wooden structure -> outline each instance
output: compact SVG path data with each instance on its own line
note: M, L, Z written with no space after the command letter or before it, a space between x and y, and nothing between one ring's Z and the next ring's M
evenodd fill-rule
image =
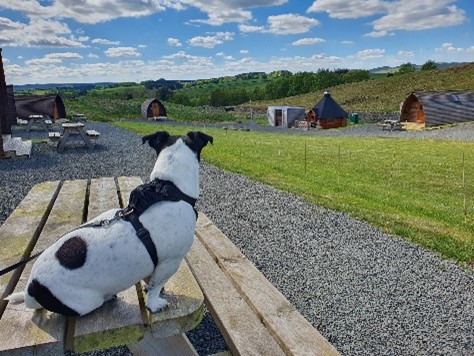
M141 110L141 115L143 119L156 118L166 118L167 116L166 110L163 104L159 100L155 98L150 98L152 99L147 99L142 103Z
M332 356L339 355L338 351L316 330L240 251L206 216L200 212L196 227L196 238L187 258L188 263L204 294L206 306L224 337L232 355L317 355Z
M327 129L332 128L337 128L347 126L347 122L348 114L331 96L330 92L326 91L323 97L313 108L313 110L316 115L320 127Z
M8 304L3 298L13 292L23 291L33 264L29 263L24 267L8 273L0 279L0 355L63 355L65 349L83 352L126 344L135 355L156 355L158 350L167 355L196 355L184 333L199 325L204 313L203 294L184 260L178 271L165 286L164 294L170 305L163 311L156 314L150 314L145 307L144 286L141 282L118 294L117 299L107 303L85 316L70 318L44 310L33 311L20 304ZM33 187L24 199L0 228L0 270L44 249L53 243L61 236L104 211L126 205L132 190L143 181L138 177L105 177L90 180L52 181L40 183Z
M268 106L267 111L267 117L269 125L272 126L286 128L292 127L295 122L305 119L305 111L303 107L281 106Z
M58 95L49 95L47 96L15 96L15 102L17 114L18 118L23 119L27 119L31 115L46 115L53 120L53 122L57 119L66 117L66 112L64 104L62 98Z
M459 123L470 121L474 121L474 92L467 90L451 91L415 92L410 93L400 107L400 122L410 122L428 126Z
M0 47L0 159L5 157L3 137L3 134L7 134L8 126L7 118L8 114L8 98L6 82L3 65L2 50Z

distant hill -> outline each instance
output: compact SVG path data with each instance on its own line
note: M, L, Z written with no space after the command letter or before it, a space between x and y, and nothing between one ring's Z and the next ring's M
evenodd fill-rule
M264 110L269 105L280 105L301 106L309 109L320 100L325 90L329 90L334 98L346 111L353 112L361 111L382 112L389 112L398 111L400 104L411 92L416 91L461 90L474 90L474 62L462 65L458 65L447 68L396 75L353 83L339 85L316 92L269 101L262 101L252 104Z
M117 84L110 82L100 82L96 83L58 83L36 84L13 85L14 92L32 90L58 90L62 89L77 90L87 90L94 89L100 87L111 87Z
M399 66L395 67L385 66L381 66L383 67L378 67L370 69L369 72L373 74L375 74L394 73L398 71L400 67ZM444 69L464 65L469 63L467 62L436 62L435 64L437 65L438 69ZM423 66L421 65L414 64L417 69L419 69Z

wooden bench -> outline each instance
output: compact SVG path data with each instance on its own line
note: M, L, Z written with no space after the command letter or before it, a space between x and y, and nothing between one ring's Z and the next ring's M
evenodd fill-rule
M209 311L224 337L232 355L339 355L338 351L313 327L240 251L204 214L199 212L194 243L187 256L187 260L194 275L203 291L206 305Z
M100 136L100 133L98 131L94 130L86 130L86 134L89 138L97 140Z
M61 137L61 133L59 132L49 132L48 135L49 139L54 142L59 141Z
M33 262L29 262L24 268L17 269L0 277L0 355L60 355L66 350L82 352L126 344L134 354L151 355L157 354L158 350L164 354L197 355L184 334L198 325L204 314L203 295L186 262L183 262L179 270L165 286L165 296L171 305L161 313L149 314L145 307L145 295L142 282L118 294L117 300L107 303L92 313L81 317L69 318L43 310L33 311L25 308L24 304L14 305L3 300L8 294L24 290ZM0 270L44 249L53 243L62 235L104 211L126 205L131 191L143 181L138 177L112 177L87 180L49 181L35 185L0 228Z

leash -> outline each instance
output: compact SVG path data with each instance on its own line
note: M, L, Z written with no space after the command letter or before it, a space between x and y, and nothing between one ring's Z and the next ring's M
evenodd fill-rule
M148 183L140 185L131 192L129 200L129 204L126 208L118 210L113 218L88 223L70 231L68 233L81 229L91 227L93 228L106 227L118 220L124 220L131 223L135 230L138 238L144 245L152 260L156 269L158 262L157 251L149 232L142 224L139 220L139 216L152 205L160 201L184 201L192 206L197 219L198 214L195 208L196 199L192 198L185 194L172 182L159 179L156 179ZM0 276L19 268L36 258L44 252L43 250L0 271Z

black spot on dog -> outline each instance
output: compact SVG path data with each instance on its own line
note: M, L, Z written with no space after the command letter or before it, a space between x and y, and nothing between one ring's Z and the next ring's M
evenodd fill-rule
M76 311L62 303L47 287L40 283L37 279L33 279L29 285L27 291L29 295L35 298L38 303L48 310L56 313L68 316L79 316L80 314Z
M66 268L71 270L79 268L83 266L86 260L87 254L87 245L83 238L78 236L74 236L63 243L63 244L57 251L55 255L61 265Z

